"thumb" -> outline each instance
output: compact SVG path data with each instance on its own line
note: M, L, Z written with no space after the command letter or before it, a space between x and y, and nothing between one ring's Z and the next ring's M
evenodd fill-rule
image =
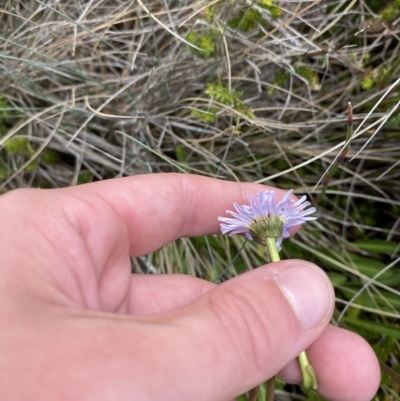
M329 322L334 306L334 293L331 283L323 271L315 265L299 260L286 260L261 267L230 280L210 291L190 304L160 317L169 329L167 336L161 343L169 345L159 350L159 361L173 361L172 367L163 371L163 379L170 383L180 383L179 399L214 400L227 400L247 391L274 375L317 339Z

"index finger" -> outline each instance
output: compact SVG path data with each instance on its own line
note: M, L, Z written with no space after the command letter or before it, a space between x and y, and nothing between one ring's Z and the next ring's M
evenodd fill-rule
M233 202L240 204L249 204L249 195L253 195L259 192L273 189L276 194L277 202L281 199L285 191L259 184L231 182L195 175L171 173L161 173L135 176L103 181L65 189L70 193L89 198L94 202L100 197L111 205L125 223L129 233L130 249L131 256L135 256L147 254L179 238L215 234L221 232L217 216L226 216L226 210L232 209Z

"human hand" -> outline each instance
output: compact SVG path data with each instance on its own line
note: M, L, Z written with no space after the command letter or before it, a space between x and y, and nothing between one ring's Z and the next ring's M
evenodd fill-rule
M147 254L180 237L219 233L218 217L235 202L246 203L249 195L266 188L262 185L226 182L197 176L177 174L155 174L111 180L64 189L46 190L29 189L13 191L0 197L0 256L0 399L7 401L39 400L43 401L66 400L115 401L130 400L147 401L164 400L225 401L245 392L279 372L285 381L300 383L301 375L295 359L305 348L318 377L319 393L330 400L369 401L377 390L380 375L377 360L368 344L353 333L328 325L334 306L334 294L328 278L318 267L301 260L288 260L269 264L234 278L218 286L193 277L181 275L131 275L130 257ZM277 190L277 198L284 193Z

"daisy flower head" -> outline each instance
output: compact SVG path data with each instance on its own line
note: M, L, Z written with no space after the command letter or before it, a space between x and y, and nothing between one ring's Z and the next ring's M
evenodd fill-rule
M229 234L229 236L236 234L244 234L249 240L253 240L265 245L267 238L275 238L278 250L281 250L281 244L283 239L290 237L290 228L309 220L314 220L317 218L309 215L317 211L315 207L306 208L311 205L304 196L296 201L289 198L292 192L292 190L286 192L281 200L277 204L275 198L275 192L266 190L250 197L250 205L239 205L236 203L232 204L237 211L226 211L232 218L218 216L218 220L222 222L220 225L222 234Z

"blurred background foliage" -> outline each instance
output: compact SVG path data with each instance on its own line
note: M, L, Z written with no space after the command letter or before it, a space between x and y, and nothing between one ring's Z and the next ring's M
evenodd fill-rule
M318 209L318 221L307 224L294 238L284 244L282 258L305 258L319 264L328 273L335 287L337 300L333 323L357 332L369 341L382 362L399 373L400 301L399 241L400 73L399 41L400 1L354 0L321 1L223 0L198 1L180 0L48 0L4 1L0 7L0 192L23 187L57 188L117 177L173 171L203 175L227 180L259 182L306 194ZM133 271L140 273L186 273L219 282L268 262L264 248L239 237L210 236L190 239L183 238L150 255L131 260ZM329 173L345 144L348 101L353 104L355 129L346 158L338 164L334 175ZM384 372L376 400L399 400L400 384ZM286 399L306 399L299 388L277 381L277 395ZM313 393L308 399L322 399Z

